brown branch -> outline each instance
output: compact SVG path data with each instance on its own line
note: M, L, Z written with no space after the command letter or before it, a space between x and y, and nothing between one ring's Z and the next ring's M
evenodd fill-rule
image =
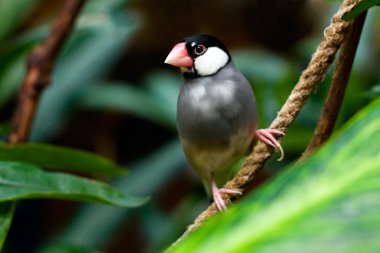
M328 139L332 132L340 110L343 101L344 95L348 82L359 41L366 16L366 11L355 19L349 31L346 39L342 45L339 58L337 62L327 97L323 107L322 112L313 136L306 149L303 155L304 158L310 155L317 148Z
M14 115L12 132L9 137L9 143L13 144L26 141L28 137L30 126L34 117L39 98L43 90L47 87L50 82L52 67L60 49L65 41L73 26L75 20L85 0L66 0L64 5L60 13L55 22L51 31L42 44L37 46L32 52L28 58L27 73L23 81L22 87L20 91L18 104Z
M345 0L342 4L338 12L333 16L331 24L325 30L323 39L319 45L308 66L302 73L298 82L270 127L278 129L285 132L290 125L295 119L310 95L315 89L324 76L329 67L333 61L336 53L344 40L348 30L352 22L342 20L342 15L351 10L360 0ZM245 161L241 169L233 179L227 182L224 188L233 189L244 191L245 187L252 181L256 173L262 168L264 164L269 158L274 150L262 143L258 143L250 155ZM189 225L185 233L171 246L173 247L190 233L195 230L207 219L217 213L214 202L202 213L197 217L193 224Z

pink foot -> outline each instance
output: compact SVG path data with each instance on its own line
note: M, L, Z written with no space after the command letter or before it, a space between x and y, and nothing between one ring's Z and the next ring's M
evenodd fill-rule
M280 135L284 136L286 134L276 129L272 129L268 128L269 129L262 129L256 130L255 135L259 140L271 146L276 149L280 152L280 157L276 160L281 161L284 157L284 152L282 148L280 143L276 139L273 135Z
M212 192L214 201L219 211L223 211L227 209L227 207L221 195L222 194L240 195L242 194L240 191L236 190L222 188L218 188L216 184L214 178L211 183Z

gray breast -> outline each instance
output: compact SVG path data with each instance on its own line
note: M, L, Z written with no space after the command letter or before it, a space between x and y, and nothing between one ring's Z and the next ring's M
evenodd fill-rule
M253 132L257 124L257 109L255 97L251 87L246 79L234 66L231 61L215 75L186 81L181 89L177 107L177 124L180 137L192 143L210 145L222 143L228 143L232 137L240 131L249 130Z

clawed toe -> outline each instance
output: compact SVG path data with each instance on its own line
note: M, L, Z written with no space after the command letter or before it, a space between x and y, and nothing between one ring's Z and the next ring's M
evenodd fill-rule
M258 139L263 142L271 146L280 152L280 157L276 160L279 161L283 160L284 156L284 152L280 143L273 135L279 135L283 136L286 134L281 131L276 129L272 129L268 128L269 129L263 129L257 130L255 134Z
M242 195L242 192L238 190L237 190L222 188L219 189L216 184L214 180L213 179L211 183L213 198L215 203L218 210L221 211L225 211L227 208L227 206L222 197L222 194L237 195Z

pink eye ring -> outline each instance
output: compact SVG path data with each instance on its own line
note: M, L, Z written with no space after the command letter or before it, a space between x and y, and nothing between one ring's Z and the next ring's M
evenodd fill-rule
M194 53L197 55L201 55L205 53L206 49L207 48L203 45L197 45L194 49Z

